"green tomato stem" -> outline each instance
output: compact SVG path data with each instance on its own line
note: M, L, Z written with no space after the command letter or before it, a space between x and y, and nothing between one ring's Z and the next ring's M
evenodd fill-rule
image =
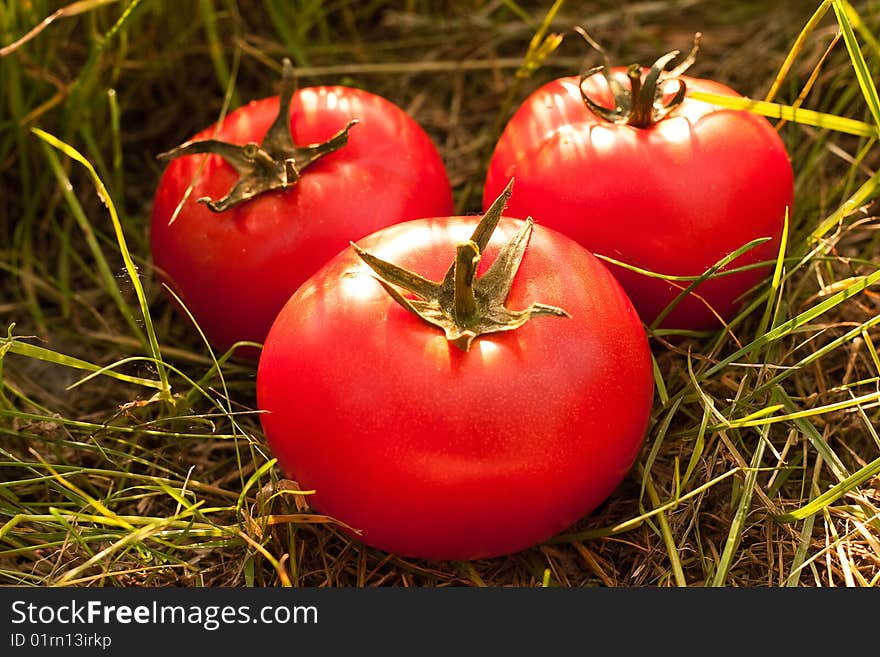
M435 282L374 256L352 243L357 254L374 272L379 283L397 303L426 322L443 330L447 339L464 351L468 351L474 339L484 334L517 329L534 317L545 315L569 317L565 310L536 302L524 310L510 310L505 303L527 246L533 225L531 219L526 220L522 228L501 250L486 272L480 277L475 276L483 252L501 217L512 186L512 180L480 220L469 240L457 245L453 261L442 281ZM414 296L405 296L402 290Z
M290 124L290 104L295 88L294 69L289 59L285 57L279 99L279 111L260 144L252 142L241 145L212 139L187 142L158 156L161 161L168 161L185 155L200 154L214 154L220 156L238 172L239 179L226 195L216 201L208 196L197 199L214 212L222 212L268 191L289 189L298 182L304 169L323 157L348 143L348 130L357 123L357 119L352 120L338 132L325 142L303 146L294 145Z
M473 240L457 245L454 266L453 314L457 322L463 326L467 326L477 313L477 302L474 289L477 267L480 260L480 250Z
M686 83L680 77L695 61L701 34L695 34L693 46L690 52L679 65L667 72L666 67L681 53L676 49L658 58L643 77L641 65L631 64L627 70L628 88L614 78L604 50L583 30L578 28L579 32L592 47L600 52L605 60L603 65L593 67L583 72L580 77L580 90L583 101L591 111L601 118L613 123L628 125L639 128L649 128L667 116L684 101L686 93ZM594 74L601 74L605 78L614 100L614 108L603 106L592 98L584 91L583 82ZM678 88L669 100L664 101L664 90L668 82L678 83Z

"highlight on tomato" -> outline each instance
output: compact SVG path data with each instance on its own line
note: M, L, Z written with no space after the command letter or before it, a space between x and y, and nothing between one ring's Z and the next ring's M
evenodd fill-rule
M318 86L295 89L293 66L285 59L280 95L254 101L229 114L219 125L206 129L181 146L159 156L168 163L156 190L152 212L150 241L153 261L163 280L179 297L214 346L224 350L239 341L263 341L277 312L293 292L324 263L349 244L385 226L403 220L452 212L452 193L443 162L429 135L403 110L385 98L360 89L342 86Z
M524 101L507 124L491 156L485 183L485 208L513 176L518 181L506 212L515 217L533 216L542 225L560 230L595 253L627 266L611 265L645 323L676 329L712 330L721 327L741 306L748 292L767 278L771 263L777 256L785 218L793 203L793 172L784 143L767 119L749 111L725 109L691 97L694 91L737 97L739 93L717 81L684 75L696 58L699 34L689 55L676 67L668 69L679 51L662 56L648 69L639 66L613 67L606 62L579 75L559 78L540 87ZM741 250L745 251L704 281L694 281ZM583 32L595 49L602 49ZM646 272L670 277L651 277Z
M602 262L570 238L539 224L501 215L510 194L509 184L478 222L473 216L446 216L408 221L382 229L347 248L306 281L281 310L266 339L257 369L257 399L266 440L284 473L314 495L308 498L315 509L341 522L344 531L373 547L401 555L437 560L493 557L526 549L566 529L605 501L624 478L639 453L649 419L653 394L652 363L645 330L623 289Z

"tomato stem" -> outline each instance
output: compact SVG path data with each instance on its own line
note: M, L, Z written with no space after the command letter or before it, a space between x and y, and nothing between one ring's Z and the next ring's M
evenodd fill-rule
M643 76L643 68L638 64L632 64L627 69L628 90L613 74L604 49L581 28L576 26L578 33L605 59L604 64L590 68L581 74L579 86L582 98L587 107L602 119L618 124L624 124L639 128L648 128L665 118L684 101L687 89L685 81L680 77L695 61L702 33L695 33L692 49L680 64L667 72L666 67L681 53L676 49L658 58ZM583 84L586 79L597 74L603 75L614 100L614 107L607 107L597 102L584 91ZM677 83L677 89L668 100L667 83Z
M468 351L474 339L484 334L512 330L520 327L533 317L545 315L569 317L563 309L538 303L519 311L510 310L504 305L526 249L533 225L531 218L527 219L522 227L502 249L487 271L479 278L476 274L481 257L501 217L512 188L512 180L480 220L469 240L457 245L453 262L440 282L430 281L410 271L374 256L352 243L352 247L376 275L376 279L398 304L427 322L443 329L448 340L464 351ZM400 290L411 293L417 298L406 297Z
M219 155L239 173L239 180L224 197L216 201L208 197L198 198L199 202L216 212L224 211L268 191L293 187L299 180L303 170L326 155L343 147L348 141L348 130L359 121L353 119L329 139L323 142L301 146L294 145L290 122L290 104L295 88L294 69L289 59L285 57L279 98L279 111L260 144L253 142L242 145L211 139L186 142L171 150L157 155L159 160L168 161L181 156L205 153Z
M477 302L474 287L477 267L481 257L479 247L474 242L470 241L457 245L454 267L453 312L456 321L461 325L466 325L477 313Z

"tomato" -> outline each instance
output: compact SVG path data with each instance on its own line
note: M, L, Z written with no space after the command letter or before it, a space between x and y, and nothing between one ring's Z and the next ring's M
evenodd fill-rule
M391 223L451 212L453 203L449 181L439 153L426 132L402 109L380 96L359 89L340 86L306 87L293 91L291 69L285 65L289 121L278 121L273 134L270 128L282 108L279 96L256 100L229 114L215 132L214 126L194 136L188 144L168 155L173 158L163 173L155 195L151 225L151 249L154 263L167 283L178 294L214 346L225 350L239 340L262 342L277 312L301 283L349 243ZM263 192L249 196L234 166L215 153L229 154L239 166L259 167L261 156L247 159L246 147L217 146L208 139L250 146L252 155L263 138L282 156L257 171L256 182L247 183ZM298 171L292 171L285 161L291 154L292 143L314 145L304 148L307 169L297 163ZM219 213L210 208L207 199L230 206ZM175 218L174 213L193 181L195 186ZM271 175L280 177L274 188L264 181ZM235 190L229 200L223 198L231 189Z
M529 223L501 215L496 203L498 227L474 258L467 250L476 219L462 216L424 218L381 229L335 257L300 287L280 312L267 337L257 369L257 398L266 439L285 474L313 493L311 505L350 527L344 530L369 545L401 555L437 560L493 557L524 549L559 533L603 502L621 482L640 450L652 405L653 377L646 333L629 299L605 266L578 243L539 224L528 238ZM467 305L458 296L437 306L421 301L428 295L407 293L367 261L391 261L415 273L413 290L458 281L458 262L471 263L478 277L507 307L491 306L489 326L467 320L463 334L434 316ZM490 266L503 259L508 241L527 246L519 267ZM484 283L500 270L514 273L508 284ZM428 306L428 321L403 305ZM477 295L477 313L490 307L484 296ZM531 318L523 323L520 309L530 307Z
M771 262L777 255L785 215L793 200L793 172L784 144L767 119L750 112L723 109L689 97L694 90L737 97L735 90L715 81L677 74L660 78L661 95L668 103L675 92L685 91L679 105L667 109L655 104L647 69L633 69L648 101L635 125L627 124L627 116L629 69L597 67L590 75L558 78L537 89L515 112L498 141L488 167L484 203L488 204L512 176L517 182L507 212L516 217L533 216L537 222L569 235L593 252L650 272L681 277L696 277L753 240L766 240L731 262L725 270ZM671 281L611 265L646 324L661 320L663 327L700 330L717 328L740 308L743 296L766 278L769 266L760 266L703 281L664 318L659 315L692 281ZM615 100L609 85L609 77L624 89ZM616 105L625 111L617 113L602 110ZM658 59L659 69L670 59Z

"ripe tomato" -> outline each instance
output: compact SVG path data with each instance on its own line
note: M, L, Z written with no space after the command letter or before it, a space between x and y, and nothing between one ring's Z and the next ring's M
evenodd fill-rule
M164 171L155 196L151 224L151 250L156 267L183 301L214 345L224 350L240 339L262 342L277 312L301 283L350 242L401 220L452 212L451 188L438 151L425 131L404 111L386 99L362 90L340 86L303 87L294 93L290 68L283 89L290 97L289 122L279 121L271 141L267 136L280 108L279 96L254 101L226 116L215 135L213 127L197 134L187 146L171 153L174 158ZM281 156L258 171L255 187L266 191L247 199L249 191L240 184L231 198L245 199L219 213L197 200L202 196L217 201L239 181L235 167L216 154L196 155L212 148L227 155L231 152L239 166L256 166L242 147L191 146L210 138L238 144L251 143L251 156L264 136ZM291 153L290 137L295 144L326 144L311 147L307 157L324 156L291 172L284 161ZM288 182L273 189L265 182L270 173ZM195 186L176 218L171 218L192 182ZM345 143L346 125L357 120Z
M397 283L380 282L354 249L343 251L308 280L284 306L267 337L257 370L257 397L265 436L282 469L305 489L315 489L314 507L361 532L358 538L372 546L402 555L431 559L471 559L511 553L545 540L583 517L608 497L628 471L640 449L652 405L653 379L646 334L628 298L605 266L574 241L541 225L535 227L517 273L515 264L507 305L513 312L537 301L555 306L532 305L532 317L518 327L457 342L392 299ZM391 261L433 281L458 279L448 266L474 229L475 218L457 216L416 220L385 228L358 242L366 253ZM528 240L524 221L503 217L478 263L479 282L488 279L503 244L513 237ZM419 303L419 296L397 291L404 303ZM535 314L558 315L560 306L569 317L539 317ZM486 308L486 301L478 295L477 308Z
M726 270L775 259L785 215L793 200L793 173L783 142L766 119L750 112L724 109L690 98L692 89L737 97L737 92L717 82L681 75L660 77L658 96L653 93L645 69L634 69L645 102L633 126L625 122L638 113L626 114L631 98L625 98L630 69L598 67L587 75L561 78L544 85L527 98L506 126L490 161L485 186L485 203L489 203L512 176L517 182L507 213L518 217L533 216L536 221L569 235L593 252L642 269L671 276L697 276L754 239L771 238L733 261ZM767 266L705 280L660 323L668 328L709 329L722 326L716 314L726 320L738 309L741 296L767 276ZM611 265L644 321L650 325L689 283L655 278ZM684 90L680 104L668 111L659 103ZM624 97L614 98L608 77L624 90ZM669 61L669 55L655 63L656 74ZM595 111L588 106L587 99L599 105ZM624 112L602 111L617 106Z

